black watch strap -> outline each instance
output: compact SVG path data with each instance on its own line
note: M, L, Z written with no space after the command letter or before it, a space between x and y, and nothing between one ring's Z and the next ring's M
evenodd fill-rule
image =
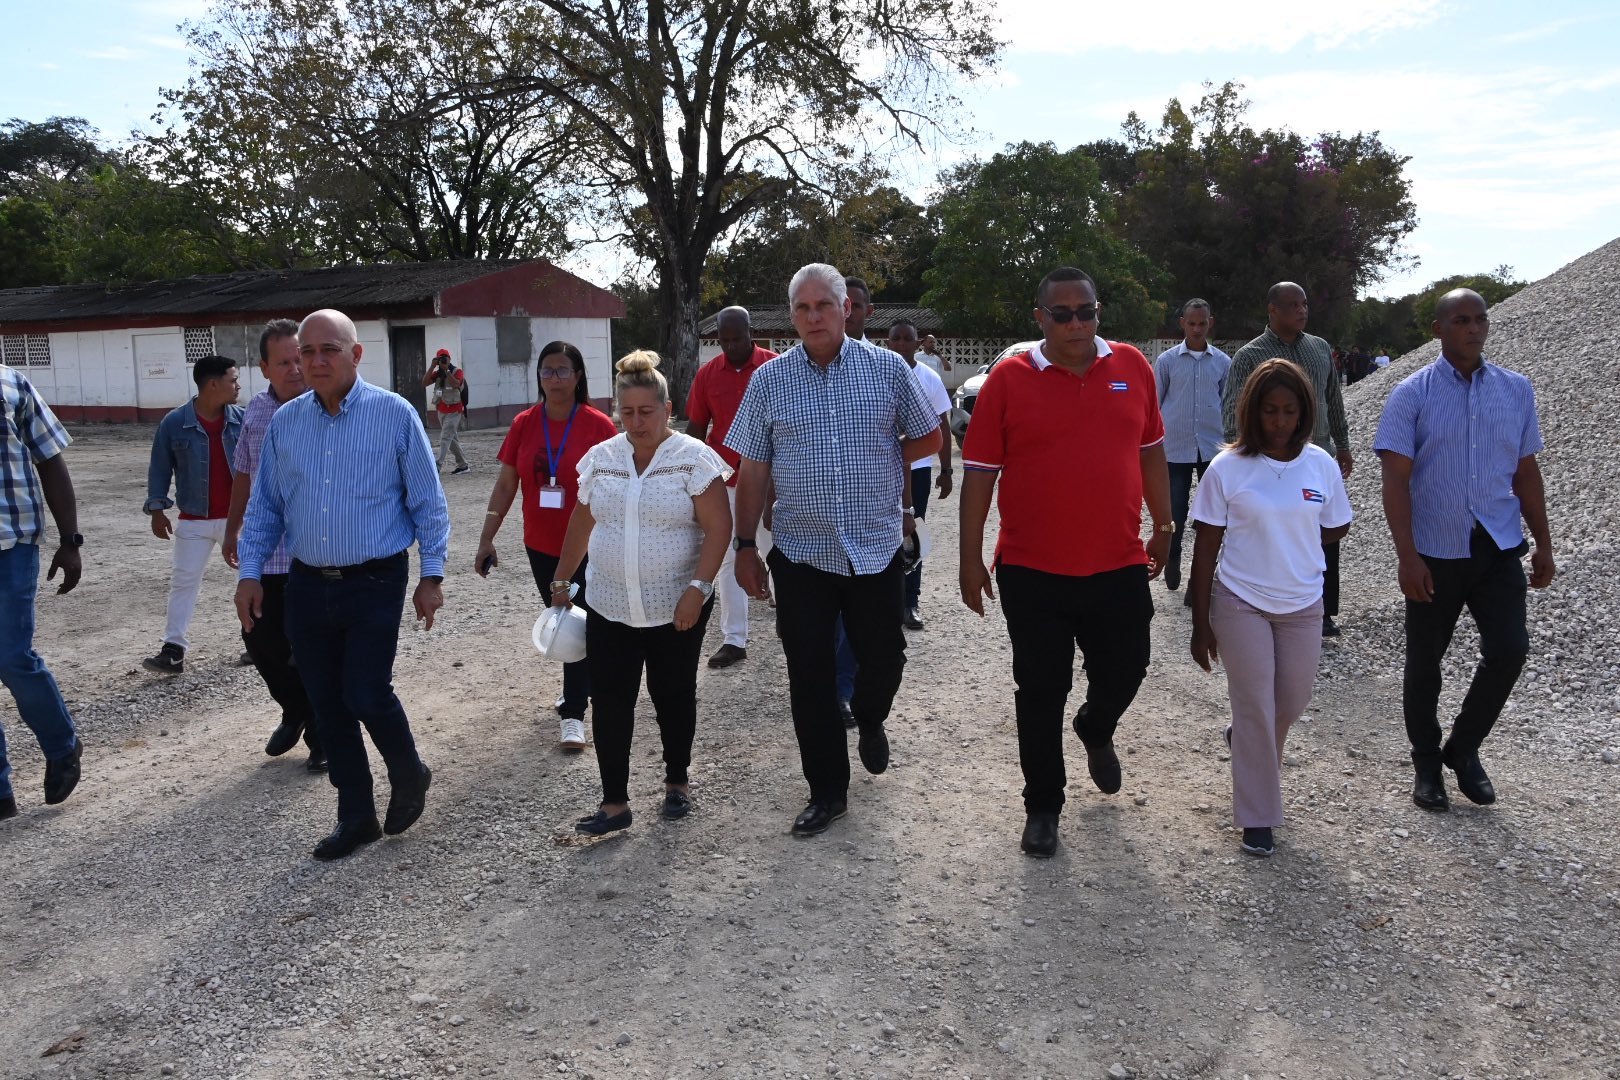
M75 548L79 548L83 546L84 542L84 538L82 534L78 533L74 533L66 535L62 539L62 545Z
M757 548L757 543L755 538L738 536L734 538L734 549L739 552L745 549Z

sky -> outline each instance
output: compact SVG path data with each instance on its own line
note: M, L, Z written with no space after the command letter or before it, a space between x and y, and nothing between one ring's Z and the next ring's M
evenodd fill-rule
M1419 264L1376 285L1372 295L1400 295L1450 274L1486 272L1506 263L1522 278L1537 279L1620 234L1620 61L1609 45L1620 29L1620 6L1608 0L1565 0L1545 7L1501 0L1377 0L1289 6L1250 0L1195 3L1177 0L1091 6L1060 0L999 0L999 36L1008 43L997 72L960 89L969 133L907 156L899 171L904 185L920 197L941 167L1024 140L1053 141L1061 147L1117 135L1131 109L1155 125L1171 96L1191 104L1205 81L1243 83L1250 124L1312 133L1377 131L1387 147L1412 159L1406 167L1420 223L1405 244ZM0 69L0 119L82 115L111 139L151 125L161 89L184 83L188 53L176 24L206 15L207 0L0 0L0 8L27 14L9 19L8 65Z

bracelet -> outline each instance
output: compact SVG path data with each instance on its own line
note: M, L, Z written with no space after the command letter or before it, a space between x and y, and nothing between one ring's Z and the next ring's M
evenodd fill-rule
M486 510L486 516L493 516L498 517L502 516L501 511L491 510Z
M549 587L551 591L564 590L572 588L573 583L568 580L559 580L551 582Z

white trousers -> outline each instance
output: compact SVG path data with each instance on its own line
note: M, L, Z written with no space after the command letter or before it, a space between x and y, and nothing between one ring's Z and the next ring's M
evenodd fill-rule
M164 641L189 651L188 627L193 615L206 568L216 546L222 544L226 525L226 518L204 520L179 519L175 523L172 541L174 546Z
M442 468L448 451L452 451L458 467L467 463L459 441L459 433L463 424L465 412L438 413L440 431L436 459L438 466Z
M748 595L737 582L735 572L736 551L734 546L729 544L716 583L724 644L746 649L748 642ZM771 549L770 533L761 525L757 532L757 541L761 559ZM727 487L727 493L735 524L736 504L736 487Z

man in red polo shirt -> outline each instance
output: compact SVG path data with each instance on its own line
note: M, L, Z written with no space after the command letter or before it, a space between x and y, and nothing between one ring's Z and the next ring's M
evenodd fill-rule
M727 486L733 513L741 456L723 444L753 372L777 354L753 344L750 313L740 305L724 308L716 317L716 333L722 352L697 371L687 399L688 434L714 448L734 471ZM748 639L748 596L736 580L733 568L736 552L729 548L716 581L724 642L708 662L710 668L724 668L746 659Z
M1054 854L1066 780L1062 743L1063 712L1073 683L1074 652L1078 644L1087 676L1086 698L1073 723L1086 750L1090 777L1103 793L1117 793L1123 780L1112 740L1119 719L1132 702L1148 667L1153 606L1147 583L1165 566L1172 530L1163 428L1151 366L1137 349L1097 337L1099 305L1093 280L1076 268L1055 269L1039 284L1035 317L1045 337L1035 349L997 364L981 389L962 451L964 482L961 498L960 587L966 606L983 616L983 598L996 596L983 557L983 536L992 493L1000 479L1000 527L994 569L1013 651L1015 703L1027 820L1021 843L1026 854L1044 858ZM1144 549L1140 523L1144 497L1156 528Z

